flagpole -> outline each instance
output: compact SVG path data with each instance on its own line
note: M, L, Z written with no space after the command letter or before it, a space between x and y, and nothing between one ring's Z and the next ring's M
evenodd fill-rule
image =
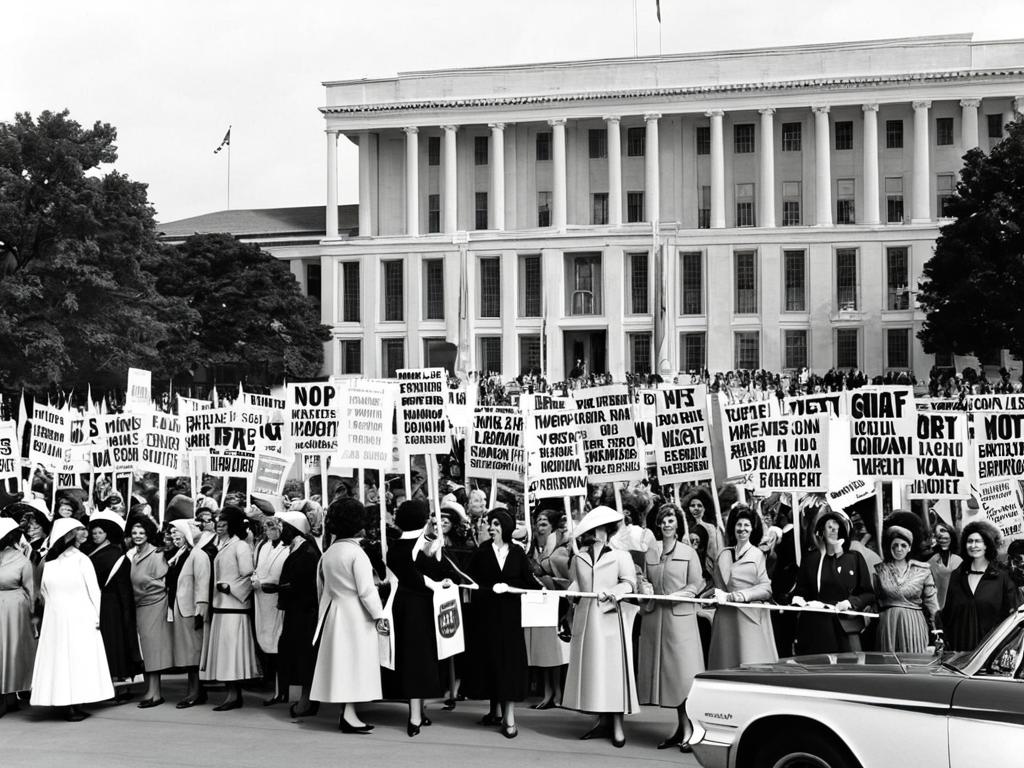
M633 5L633 15L634 37L634 58L638 58L638 31L637 0L634 0Z
M231 143L229 140L227 148L228 149L227 156L227 209L230 210L230 192L231 170Z

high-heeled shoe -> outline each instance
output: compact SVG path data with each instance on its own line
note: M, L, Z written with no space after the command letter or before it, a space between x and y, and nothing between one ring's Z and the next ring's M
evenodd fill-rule
M448 698L444 700L443 710L448 711L452 711L456 709L456 699L452 698Z
M611 742L612 746L616 748L623 748L626 742L624 734L621 739L617 739L612 735Z
M374 726L365 724L361 726L354 726L349 723L342 717L339 722L339 729L343 734L364 735L369 735Z
M286 694L278 694L269 698L265 699L261 702L262 706L267 707L272 706L276 704L282 703L286 703L288 699Z
M580 737L580 740L587 740L611 736L612 732L610 727L604 723L599 723Z
M507 739L511 739L515 738L518 734L518 729L517 725L502 725L501 730L502 735Z
M687 741L679 745L679 752L686 754L691 754L693 751L693 749Z
M501 719L498 715L489 712L482 717L481 719L477 721L479 725L492 726L500 725L502 723Z
M213 711L219 712L228 711L241 708L243 707L243 699L240 697L231 701L226 701L220 705L213 707Z
M661 742L657 745L657 749L662 750L681 745L683 741L682 735L678 733L675 733Z
M419 734L421 729L421 725L414 725L411 720L407 722L407 734L409 737L413 737Z
M557 706L552 698L551 700L544 701L531 706L531 709L538 710L546 710L554 708Z

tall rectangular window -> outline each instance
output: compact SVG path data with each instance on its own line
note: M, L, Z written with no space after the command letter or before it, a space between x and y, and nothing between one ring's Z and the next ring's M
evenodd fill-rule
M760 340L758 331L743 331L735 333L735 369L747 370L760 368Z
M340 341L341 371L342 375L358 375L362 374L362 341L358 339L346 339Z
M736 184L736 227L750 227L755 226L754 187L752 183Z
M836 184L836 224L843 225L855 224L855 179L837 179Z
M591 220L593 225L604 225L608 224L609 218L609 194L605 192L592 194L592 213Z
M552 160L552 132L538 132L536 135L536 160L539 162Z
M602 299L601 254L580 254L569 256L567 264L568 273L567 280L568 303L570 308L569 315L597 315L602 313Z
M595 159L606 158L608 153L607 146L607 129L590 129L588 132L588 155L590 159Z
M519 350L520 374L534 373L538 373L542 370L541 349L541 339L540 335L532 334L524 334L519 336Z
M645 155L646 143L646 127L632 127L627 129L627 157L641 157Z
M315 302L318 307L321 303L321 292L322 288L321 275L321 266L318 262L317 264L306 264L306 295Z
M782 123L782 152L792 151L796 152L801 151L802 145L802 123L798 122Z
M1003 117L1001 113L986 114L987 136L991 139L1001 139L1003 135Z
M785 250L783 254L784 258L784 310L790 312L805 312L807 308L806 301L806 255L804 250Z
M680 357L683 370L689 372L700 372L706 367L706 332L687 332L680 334Z
M799 226L802 222L801 201L802 203L802 186L801 182L795 181L784 181L782 184L782 226Z
M627 222L633 223L645 221L644 198L644 191L627 191Z
M886 364L888 369L910 369L910 328L887 328L886 333Z
M382 261L384 292L384 321L404 321L404 305L405 307L403 261L399 260Z
M489 257L479 259L480 297L480 318L496 318L501 316L501 280L500 259L496 257Z
M754 314L758 313L756 251L737 251L734 255L735 289L735 314Z
M502 348L500 336L481 336L479 339L479 370L486 375L502 373Z
M650 311L649 302L649 283L648 252L633 252L627 254L629 267L628 308L628 314L645 314Z
M395 378L397 375L397 371L405 367L404 352L405 340L402 338L386 338L382 340L382 372L384 377L389 378Z
M361 322L360 291L360 262L344 262L342 268L342 322Z
M836 249L836 294L838 308L842 311L854 311L858 309L857 272L857 250L848 248Z
M480 230L486 230L488 227L488 192L475 192L475 229Z
M887 219L887 223L903 223L904 217L903 177L885 177L885 184Z
M909 249L905 247L886 247L886 274L887 300L886 309L891 310L909 310Z
M837 121L834 125L835 150L853 150L853 121Z
M489 137L487 135L474 137L474 165L479 166L488 165L489 161Z
M519 284L519 313L521 317L540 317L542 312L541 263L541 256L536 254L529 254L519 256L520 279Z
M903 125L903 120L887 120L885 124L885 137L887 149L902 149L904 144Z
M440 215L440 194L428 194L428 216L427 227L428 233L439 233L441 220Z
M859 349L859 330L855 328L842 328L835 331L835 353L836 367L841 369L860 368Z
M552 193L549 191L539 191L537 194L537 217L538 227L551 227L551 215Z
M936 146L949 146L954 144L954 122L952 117L940 117L936 119Z
M704 293L703 276L703 252L695 252L685 252L681 254L681 282L682 296L681 307L683 315L703 315L703 297Z
M695 131L696 139L696 155L709 155L711 142L710 133L710 126L697 126Z
M698 226L698 228L703 229L710 228L711 206L711 186L702 185L699 189Z
M734 140L734 153L739 154L750 153L754 152L755 135L754 124L737 124L733 126Z
M942 218L947 218L952 216L951 207L955 191L954 174L938 174L936 178L936 211L938 216Z
M440 258L425 259L423 265L424 269L425 311L425 320L443 320L445 316L444 305L444 261Z
M440 166L441 140L440 136L427 136L428 164L430 166Z
M637 374L648 374L652 372L652 351L651 334L646 332L627 334L629 350L630 372Z
M788 330L784 331L783 368L798 369L806 367L808 358L807 351L807 330Z

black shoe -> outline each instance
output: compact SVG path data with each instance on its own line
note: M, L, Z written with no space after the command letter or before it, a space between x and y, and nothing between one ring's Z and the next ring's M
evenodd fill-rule
M616 739L612 736L611 741L612 745L616 748L620 748L624 747L625 743L625 738L624 736L620 739Z
M447 711L451 711L455 710L456 706L456 700L453 698L448 698L444 700L443 710Z
M424 712L421 717L421 726L428 727L432 725L432 721Z
M478 724L486 726L493 726L500 725L502 722L500 717L493 713L486 713L478 722Z
M518 734L518 729L517 725L502 725L501 732L504 737L508 739L514 739Z
M125 687L115 694L114 700L116 704L121 704L131 700L135 695L133 691L127 687Z
M319 702L310 702L306 709L302 710L298 710L298 703L291 705L289 709L290 716L293 718L309 717L316 716L319 710Z
M688 742L685 742L679 745L679 751L685 754L689 754L693 752L692 748Z
M414 725L411 720L407 722L407 734L409 737L413 737L419 734L421 729L420 725Z
M193 698L193 704L198 705L203 705L208 703L208 695L205 689L201 689L199 694Z
M141 709L150 708L158 706L164 703L165 699L162 697L155 699L146 699L138 703L137 707Z
M69 722L80 722L89 717L89 714L77 706L70 706L65 716L65 720Z
M683 741L683 737L677 733L664 740L657 745L657 749L662 750L681 745Z
M186 709L195 706L198 702L197 700L190 697L186 697L186 698L180 701L175 705L177 709Z
M588 740L598 738L610 737L612 734L610 727L603 723L599 723L579 738L582 740Z
M267 707L272 706L276 704L283 703L287 703L287 695L279 694L266 699L261 702L262 706Z
M339 722L339 729L343 734L368 735L374 727L370 725L354 726L350 724L342 717Z
M538 710L546 710L556 708L556 705L553 699L547 701L541 702L532 706L531 709Z
M243 707L243 699L240 697L231 701L226 701L220 705L213 707L213 711L220 712L233 710Z

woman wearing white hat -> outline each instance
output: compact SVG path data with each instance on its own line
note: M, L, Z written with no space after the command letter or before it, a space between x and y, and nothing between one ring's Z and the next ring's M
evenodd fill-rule
M82 704L112 698L114 693L99 626L100 591L93 566L77 546L77 530L83 527L81 523L69 517L54 522L49 539L49 547L40 589L45 608L33 672L31 703L35 705L67 707L66 719L76 722L88 716L81 708Z
M17 545L23 534L17 522L11 518L0 518L0 718L10 709L17 709L17 693L29 690L36 647L32 623L32 610L34 599L34 577L31 562Z
M574 531L576 555L571 564L572 590L598 593L598 600L583 598L577 606L572 625L569 666L562 703L564 708L599 714L598 723L581 738L586 739L609 736L615 748L624 746L623 715L639 712L634 673L632 646L632 624L638 608L620 603L621 595L635 592L636 582L635 567L628 552L610 549L609 542L623 522L623 514L605 506L597 506L584 516Z

